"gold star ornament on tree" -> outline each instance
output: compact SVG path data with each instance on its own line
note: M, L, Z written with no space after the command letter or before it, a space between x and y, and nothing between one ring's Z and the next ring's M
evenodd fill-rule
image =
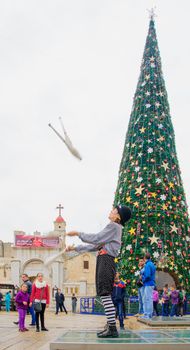
M141 196L143 189L144 191L144 188L141 184L139 187L134 190L136 191L135 194L140 194Z
M141 133L144 133L146 129L147 128L142 127L140 130Z
M132 227L129 231L129 232L131 235L135 234L135 229L133 228Z
M171 232L172 233L173 232L177 233L178 228L176 227L175 223L172 225L170 225L171 229L170 233Z
M166 170L165 171L169 169L168 163L167 162L163 162L161 166L162 167Z
M129 196L126 197L126 202L129 203L131 202L131 197Z
M149 238L151 245L155 243L157 244L159 239L159 237L156 237L154 233L152 237L149 237Z

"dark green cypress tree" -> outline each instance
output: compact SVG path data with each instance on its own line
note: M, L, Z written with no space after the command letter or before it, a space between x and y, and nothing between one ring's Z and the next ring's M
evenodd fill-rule
M188 211L176 152L174 132L171 119L166 89L161 66L161 60L157 40L153 15L151 16L137 88L135 94L119 172L119 177L114 204L124 204L132 208L132 218L123 230L122 246L118 262L118 268L130 291L135 292L139 258L143 256L146 251L150 252L153 260L159 269L170 272L177 282L183 285L186 289L190 289L190 241Z

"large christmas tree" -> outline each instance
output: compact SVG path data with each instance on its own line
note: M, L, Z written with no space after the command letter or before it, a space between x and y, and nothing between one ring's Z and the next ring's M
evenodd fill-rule
M122 247L118 261L118 267L130 291L135 292L138 272L138 261L148 250L158 269L166 271L174 277L175 281L190 290L190 241L188 211L176 152L174 132L171 119L166 89L162 72L160 55L158 47L153 14L150 20L149 29L144 51L140 74L138 82L126 137L123 154L120 166L118 183L115 198L115 204L125 204L132 209L132 218L123 231Z

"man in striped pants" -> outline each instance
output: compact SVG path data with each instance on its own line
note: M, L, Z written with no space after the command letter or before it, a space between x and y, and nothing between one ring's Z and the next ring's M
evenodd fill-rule
M82 253L87 251L91 252L94 251L98 251L96 269L96 286L97 294L101 299L107 319L107 323L103 331L96 333L99 338L113 337L111 338L118 337L117 327L116 329L115 308L111 296L113 291L114 279L116 271L115 263L115 259L118 255L121 245L122 230L122 226L129 220L131 216L131 212L129 208L125 206L117 206L112 209L109 215L110 223L100 232L96 234L87 234L82 232L72 231L66 234L69 236L77 236L84 242L90 244L86 245L70 246L66 247L66 252L73 250Z

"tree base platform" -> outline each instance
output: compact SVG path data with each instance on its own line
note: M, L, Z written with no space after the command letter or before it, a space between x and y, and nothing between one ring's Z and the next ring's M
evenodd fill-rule
M50 350L111 350L127 350L148 350L189 350L190 348L190 334L189 330L178 330L172 331L158 330L154 330L148 330L132 331L128 330L122 331L121 330L119 338L113 338L101 339L97 337L96 332L92 331L67 331L55 341L50 343Z
M178 317L172 317L156 316L151 319L146 319L140 318L136 319L140 322L152 327L166 327L170 326L175 327L183 327L185 326L190 327L190 315L186 315L188 316Z

